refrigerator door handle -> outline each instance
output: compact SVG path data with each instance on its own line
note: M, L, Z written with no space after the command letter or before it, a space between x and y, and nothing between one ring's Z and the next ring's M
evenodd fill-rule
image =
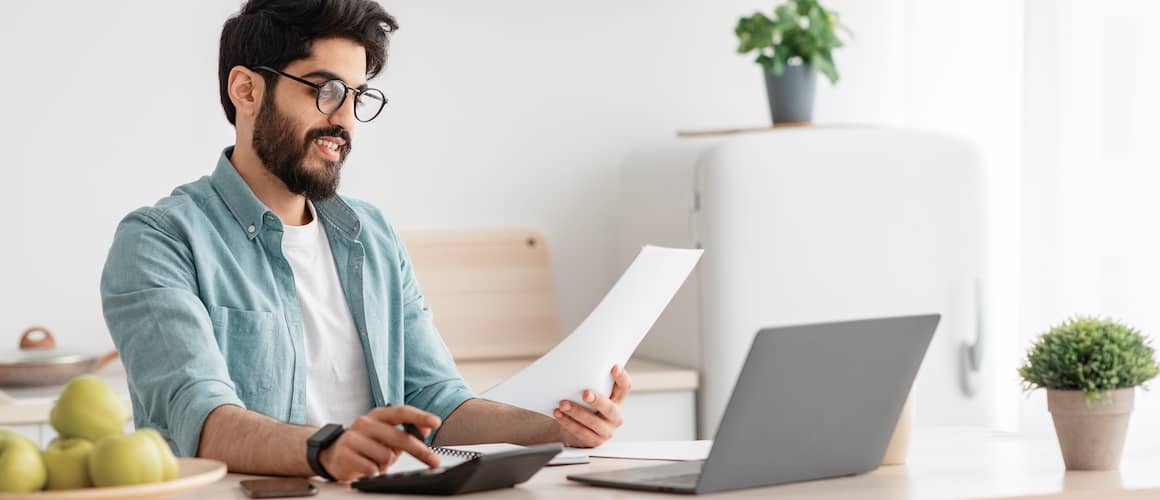
M978 391L978 381L983 362L985 333L984 317L985 318L981 283L979 279L975 279L973 283L973 301L975 316L974 320L975 326L975 339L973 343L964 341L961 346L960 364L961 368L961 390L966 397L970 398L976 395Z

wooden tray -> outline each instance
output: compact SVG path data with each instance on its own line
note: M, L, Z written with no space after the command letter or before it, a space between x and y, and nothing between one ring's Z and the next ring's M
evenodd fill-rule
M179 458L179 472L178 479L157 483L129 486L47 491L33 493L13 494L0 493L0 500L20 499L51 500L105 499L132 500L159 499L169 498L196 488L216 482L226 475L226 464L215 460L196 458Z

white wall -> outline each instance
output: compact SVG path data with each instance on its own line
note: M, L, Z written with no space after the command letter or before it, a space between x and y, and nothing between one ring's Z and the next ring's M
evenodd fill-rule
M1088 3L1077 1L1037 0L1028 2L1025 147L1022 194L1022 279L1027 285L1021 290L1020 346L1026 348L1033 339L1074 314L1099 315L1122 321L1155 340L1160 332L1160 313L1155 306L1160 299L1160 231L1155 222L1160 203L1155 193L1160 181L1160 143L1154 139L1160 134L1160 66L1152 51L1160 41L1160 34L1148 26L1160 13L1157 2L1122 0L1105 3L1106 7L1094 13ZM1137 391L1130 437L1160 432L1154 425L1139 425L1160 416L1160 395L1151 381L1152 391ZM1023 403L1020 424L1023 429L1051 433L1044 392L1038 390Z
M382 118L359 129L344 176L344 193L377 203L402 230L524 224L544 230L552 246L564 331L572 330L622 271L613 254L616 185L619 165L628 151L671 136L675 130L758 125L768 122L762 79L755 65L735 54L733 27L738 17L773 3L753 0L594 0L582 2L520 0L458 1L407 0L383 2L401 23L386 73L374 82L394 100ZM234 0L175 2L128 0L115 2L23 2L7 5L0 21L2 120L0 135L6 229L0 244L0 349L29 324L45 324L57 331L65 344L94 350L111 346L102 318L97 288L101 267L117 221L129 210L155 201L176 186L210 172L221 148L232 143L232 133L219 106L216 76L217 41L221 24L240 4ZM901 123L904 118L902 0L831 0L858 38L836 56L844 79L837 88L820 85L816 119L823 122Z

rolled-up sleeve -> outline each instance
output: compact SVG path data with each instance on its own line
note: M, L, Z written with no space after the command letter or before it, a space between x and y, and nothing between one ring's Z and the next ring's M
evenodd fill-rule
M179 456L196 457L204 420L213 409L226 404L245 407L237 395L225 362L216 342L209 314L199 298L193 258L189 245L175 235L162 210L144 207L128 215L119 225L102 274L100 290L106 324L125 365L132 399L135 426L157 428Z
M398 249L401 275L404 313L404 364L405 380L404 385L405 403L435 414L444 419L466 400L476 397L463 380L445 343L434 326L431 309L426 306L406 250L397 234L390 232ZM429 435L429 441L434 439L435 433Z

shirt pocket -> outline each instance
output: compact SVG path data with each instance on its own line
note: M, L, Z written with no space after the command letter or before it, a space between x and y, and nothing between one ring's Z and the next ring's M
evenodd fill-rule
M237 389L239 396L247 406L260 412L267 407L278 383L287 384L291 378L284 372L292 362L285 357L284 337L277 334L275 315L271 312L243 310L219 306L210 306L209 311L218 345L226 362L230 377Z

